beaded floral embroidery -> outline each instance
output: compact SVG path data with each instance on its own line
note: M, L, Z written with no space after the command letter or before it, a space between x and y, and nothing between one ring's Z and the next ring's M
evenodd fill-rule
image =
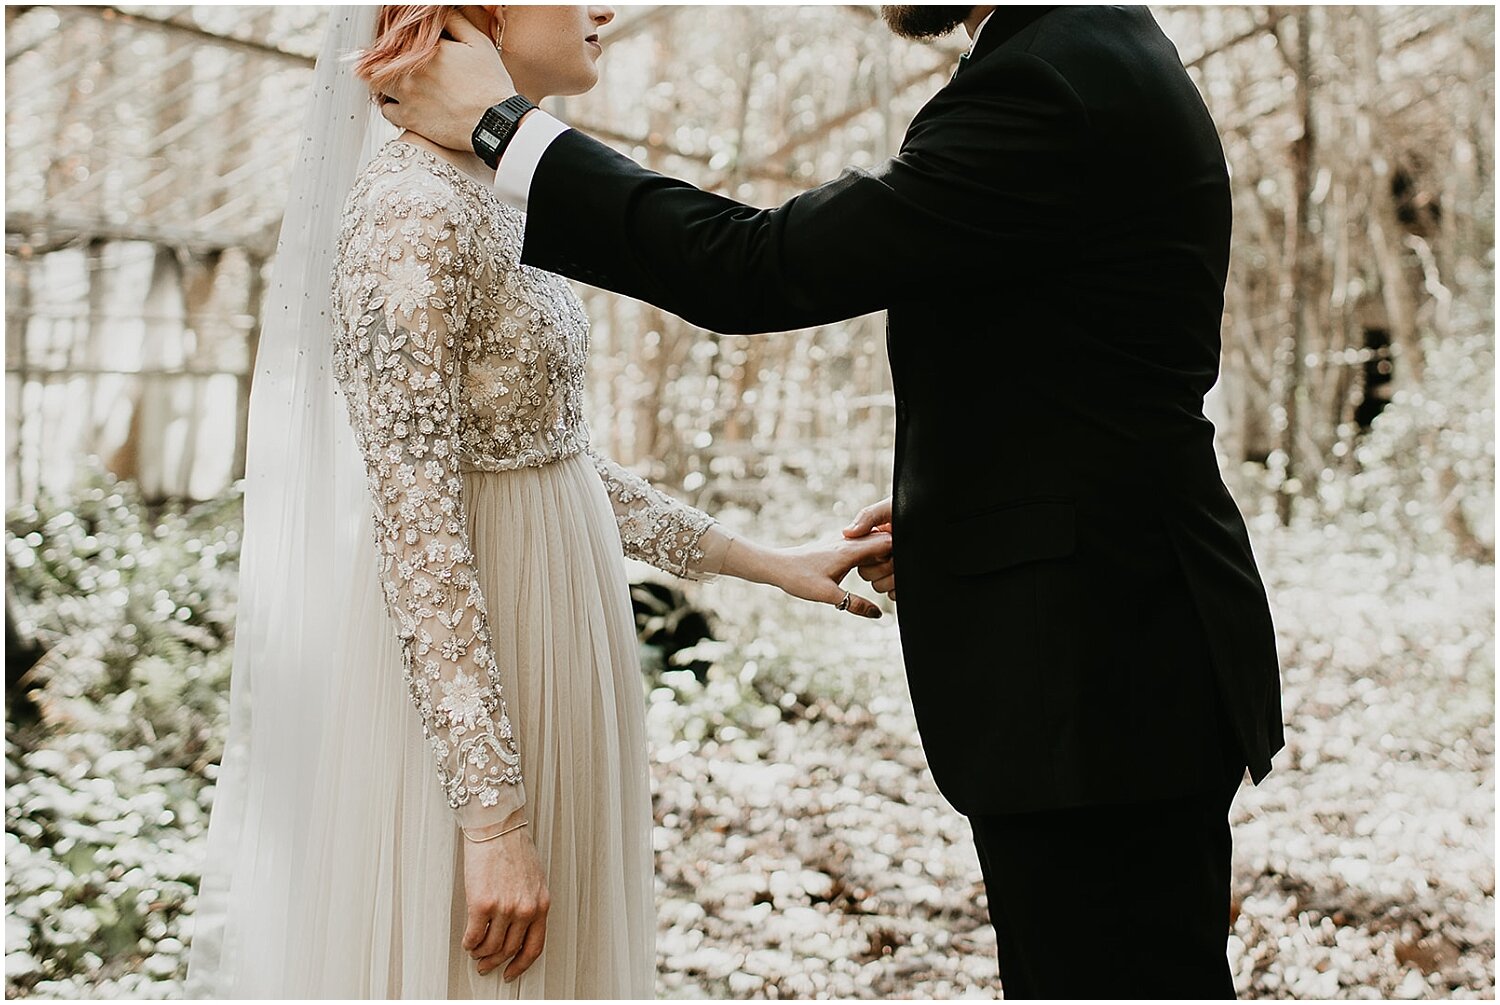
M332 362L368 472L384 595L402 646L405 677L451 807L497 805L504 785L522 782L519 752L502 691L486 609L467 535L461 495L464 471L511 471L588 453L614 509L625 553L680 576L692 576L711 517L659 492L634 473L590 450L582 400L590 330L582 304L564 278L519 264L525 217L454 166L410 144L392 140L368 165L349 194L335 268Z

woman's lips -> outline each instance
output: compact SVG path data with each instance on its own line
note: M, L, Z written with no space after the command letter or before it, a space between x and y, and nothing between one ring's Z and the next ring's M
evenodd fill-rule
M591 35L585 39L585 42L593 47L597 52L602 54L602 45L599 41L597 35Z

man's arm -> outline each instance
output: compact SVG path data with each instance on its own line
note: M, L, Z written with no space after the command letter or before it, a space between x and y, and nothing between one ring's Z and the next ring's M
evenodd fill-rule
M924 108L898 155L872 172L853 170L774 209L756 209L647 170L574 129L559 129L535 110L521 122L502 156L500 178L524 178L529 171L505 168L509 156L537 160L530 182L513 183L510 198L529 212L523 262L656 304L698 325L729 334L784 330L846 319L900 303L1025 282L1027 274L1053 265L1063 249L1076 247L1091 138L1086 112L1065 80L1047 62L1024 53L995 53L967 69ZM461 147L486 108L515 92L492 45L457 15L437 58L402 84L386 117L447 146Z
M852 170L773 209L757 209L650 171L574 129L555 133L538 159L524 206L529 214L522 262L655 304L702 327L725 333L776 331L817 325L869 313L905 300L920 299L1021 279L1028 270L1043 267L1074 240L1087 138L1086 116L1062 78L1038 58L996 55L938 95L914 127L900 154L872 172ZM499 178L516 177L501 160Z

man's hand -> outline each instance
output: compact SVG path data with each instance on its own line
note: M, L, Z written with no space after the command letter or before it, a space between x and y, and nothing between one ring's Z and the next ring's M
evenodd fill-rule
M392 87L380 110L388 121L449 149L472 152L472 133L487 109L517 93L492 40L455 9L446 19L445 32L454 39L440 41L436 58Z
M851 539L863 537L874 532L892 534L892 499L889 497L863 509L843 532L845 537ZM872 584L876 591L886 594L892 601L896 601L894 567L894 557L893 552L878 561L858 567L859 576Z

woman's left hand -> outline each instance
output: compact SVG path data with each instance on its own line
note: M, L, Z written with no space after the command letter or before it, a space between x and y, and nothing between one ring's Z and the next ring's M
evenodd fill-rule
M791 595L807 600L839 605L848 592L839 585L855 567L887 561L891 555L892 539L890 533L871 533L857 539L815 543L772 550L768 581ZM851 614L874 619L882 616L882 610L869 600L850 594L847 609Z

